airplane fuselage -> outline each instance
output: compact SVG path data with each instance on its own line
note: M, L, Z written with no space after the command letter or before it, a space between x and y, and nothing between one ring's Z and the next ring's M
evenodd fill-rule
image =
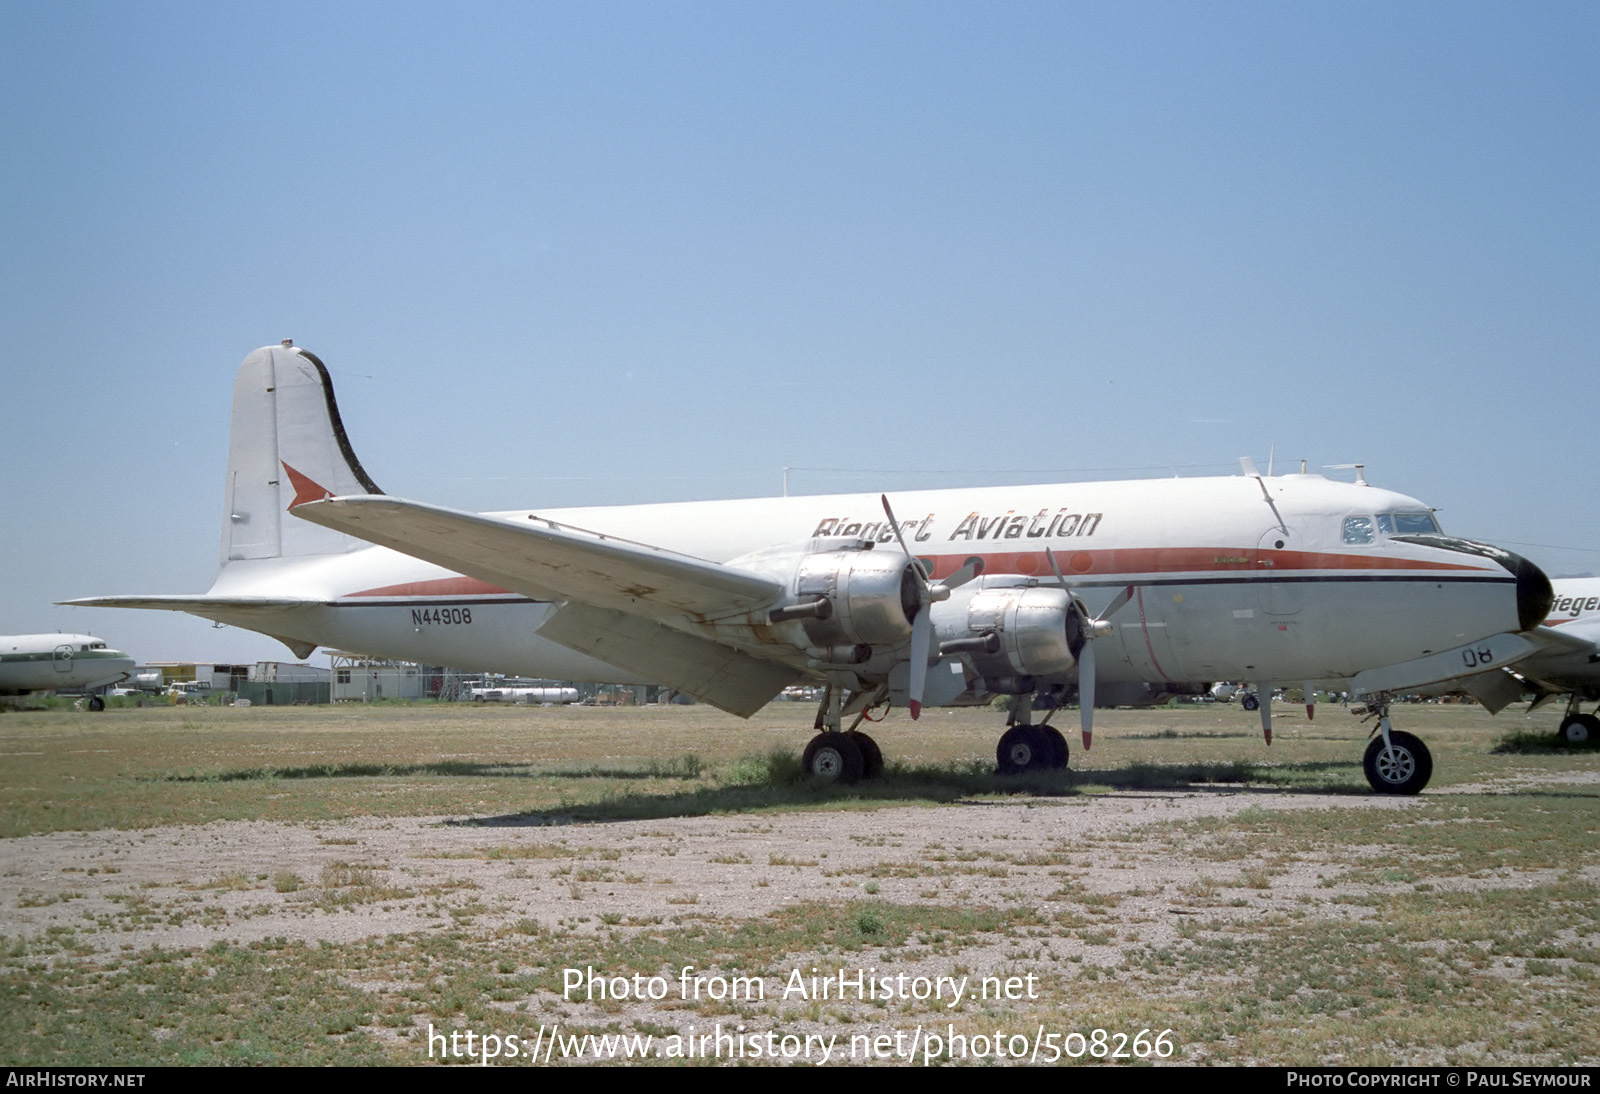
M126 679L134 667L134 660L122 652L107 648L106 643L94 636L79 634L47 633L43 634L0 636L0 695L12 696L64 688L96 688Z
M1114 619L1115 635L1100 646L1100 672L1106 683L1195 684L1227 679L1332 681L1524 626L1527 594L1509 568L1481 552L1456 549L1443 539L1402 540L1376 529L1385 514L1431 521L1426 506L1401 494L1307 474L1258 479L1249 476L908 492L893 498L907 545L941 578L980 557L987 573L1054 583L1046 547L1089 607L1097 611L1131 583L1135 598ZM554 607L378 546L339 555L231 561L212 595L291 595L322 603L278 613L271 632L281 637L381 656L578 680L633 681L628 674L536 636ZM871 540L878 551L900 552L876 495L837 495L497 513L509 522L536 519L652 545L723 564L780 545L841 536ZM262 619L218 612L211 617L263 630Z

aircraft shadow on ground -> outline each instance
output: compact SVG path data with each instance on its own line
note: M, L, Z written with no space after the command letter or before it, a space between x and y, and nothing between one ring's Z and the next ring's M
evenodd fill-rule
M667 793L626 793L596 802L494 816L465 818L450 823L465 826L543 826L673 818L780 809L846 805L866 809L896 804L1004 804L986 799L994 795L1068 798L1139 790L1229 793L1279 793L1365 796L1370 793L1356 763L1331 761L1274 766L1269 772L1243 763L1134 764L1124 768L1080 773L1070 770L1036 775L1004 776L975 767L971 769L890 767L883 776L848 786L785 778ZM1283 785L1283 779L1300 780L1321 775L1332 776L1333 781ZM1348 777L1353 770L1360 784Z
M451 761L446 762L411 764L331 764L284 768L262 767L210 773L146 776L145 781L185 783L229 782L279 779L288 780L305 779L438 776L485 778L582 778L633 780L652 778L695 778L699 770L685 771L681 765L668 763L655 767L618 768L584 767L564 768L534 768L527 763Z

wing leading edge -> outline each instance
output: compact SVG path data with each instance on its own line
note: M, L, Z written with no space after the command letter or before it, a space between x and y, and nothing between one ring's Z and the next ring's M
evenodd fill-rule
M783 586L770 578L650 546L531 517L523 519L481 515L384 496L364 495L308 501L290 509L296 516L527 596L563 605L539 631L542 636L735 713L747 717L800 677L799 671L685 630L684 626L741 616L770 606L782 598Z

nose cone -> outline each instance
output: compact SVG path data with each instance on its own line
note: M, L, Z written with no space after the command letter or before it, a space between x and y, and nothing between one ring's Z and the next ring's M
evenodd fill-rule
M1529 630L1542 624L1548 616L1554 600L1553 587L1547 575L1535 564L1519 555L1505 551L1505 557L1500 560L1502 565L1516 576L1519 619L1522 630Z
M1393 539L1484 557L1496 562L1515 577L1519 628L1524 631L1539 626L1547 618L1554 599L1554 591L1548 576L1535 564L1519 555L1491 545L1438 534L1397 535Z

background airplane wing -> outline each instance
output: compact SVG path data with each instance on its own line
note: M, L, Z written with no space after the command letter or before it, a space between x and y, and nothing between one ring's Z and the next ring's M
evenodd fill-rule
M1529 632L1529 636L1549 653L1578 653L1595 652L1600 643L1600 619L1583 619L1556 626L1540 626Z
M662 621L709 621L741 614L773 603L782 595L782 587L772 579L666 550L532 518L520 520L475 514L379 495L361 495L306 502L291 509L296 516L537 599L578 602Z

